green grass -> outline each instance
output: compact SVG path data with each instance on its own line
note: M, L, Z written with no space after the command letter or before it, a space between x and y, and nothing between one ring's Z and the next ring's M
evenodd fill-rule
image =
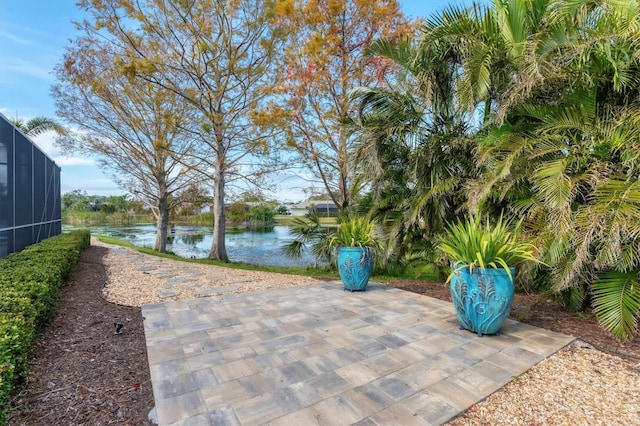
M226 263L221 261L206 258L194 259L186 258L170 253L161 253L149 247L140 247L135 245L128 241L113 237L93 234L93 236L106 243L130 248L144 254L186 262L219 266L244 270L251 270L305 276L317 278L334 279L339 279L338 271L334 268L325 266L317 268L311 266L291 267L258 265L235 262ZM439 269L436 265L431 264L424 266L418 270L410 269L406 270L402 275L382 274L373 274L370 280L378 282L391 282L405 280L421 280L438 282L442 280Z
M127 241L116 238L103 235L92 235L104 243L130 248L139 252L153 256L185 262L196 263L207 265L221 266L227 268L255 271L272 272L290 275L300 275L308 277L339 280L340 277L335 269L326 266L317 268L309 266L289 267L291 266L275 266L253 265L247 263L231 262L227 263L212 259L190 259L182 257L172 253L161 253L148 247L139 247ZM434 265L420 268L420 275L417 277L413 270L408 270L401 276L385 274L377 274L371 276L371 281L382 282L382 283L409 280L442 281L438 273L438 268Z
M290 226L296 224L293 222L297 219L301 218L305 218L300 216L284 215L276 215L274 219L278 225ZM337 227L337 222L335 217L320 217L320 223L325 226L330 227Z
M206 259L194 259L186 258L170 253L161 253L153 249L146 247L139 247L127 241L112 237L99 235L93 235L104 243L131 248L145 254L164 258L193 263L212 265L244 270L251 270L296 275L308 276L318 278L322 278L339 279L337 271L332 270L327 267L316 268L310 267L287 267L256 265L243 263L233 262L228 263L217 260L205 258Z
M99 211L96 212L88 211L67 210L62 212L62 220L64 225L85 226L112 225L114 226L131 225L141 223L156 223L152 214L139 214L131 215L124 213L117 212L115 213L107 213Z
M139 247L127 241L113 237L100 235L92 235L105 243L130 248L142 253L158 257L186 262L226 267L234 269L260 271L304 276L327 279L339 279L338 272L330 267L323 267L315 268L311 266L295 267L273 266L256 265L236 262L231 262L227 263L220 261L206 258L198 259L193 259L181 257L172 253L161 253L149 247ZM371 281L382 282L392 282L406 280L442 281L439 275L437 266L431 264L431 267L425 267L420 270L420 275L417 277L408 270L406 275L375 274L371 276Z

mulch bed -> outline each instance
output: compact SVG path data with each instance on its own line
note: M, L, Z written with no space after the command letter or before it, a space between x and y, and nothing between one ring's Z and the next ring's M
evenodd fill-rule
M83 254L77 269L63 288L57 314L54 320L44 331L34 350L28 382L20 393L15 396L8 425L151 425L147 415L154 405L149 372L142 319L140 309L109 303L101 296L107 277L102 258L108 252L105 247L91 246ZM517 294L512 309L513 318L536 326L575 336L602 351L616 355L636 363L640 361L640 338L622 344L601 328L590 314L567 313L557 302L531 294ZM388 284L405 290L450 301L449 289L444 284L421 281L399 281ZM124 324L122 334L116 335L114 323Z
M28 384L15 398L8 425L150 425L147 416L154 404L151 386L142 318L140 309L111 303L102 298L102 289L108 279L101 259L108 252L105 247L91 246L82 255L76 270L68 280L61 294L56 317L37 342L32 357ZM123 323L122 333L116 336L114 323Z

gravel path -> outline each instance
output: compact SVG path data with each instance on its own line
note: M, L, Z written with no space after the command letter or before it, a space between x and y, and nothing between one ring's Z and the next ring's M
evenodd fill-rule
M492 425L501 424L524 425L640 425L640 364L632 364L622 359L596 350L581 342L577 342L540 363L485 400L475 405L449 424L456 425ZM183 262L147 256L126 248L110 246L93 239L92 244L110 247L109 254L104 258L109 276L108 283L103 292L106 298L115 303L132 306L187 298L202 297L318 283L315 278L242 270Z
M175 260L145 255L128 248L106 245L93 237L92 244L111 248L104 260L109 276L108 283L103 292L106 299L122 305L133 306L183 299L188 299L277 288L317 284L319 280L308 277L248 270L242 270Z

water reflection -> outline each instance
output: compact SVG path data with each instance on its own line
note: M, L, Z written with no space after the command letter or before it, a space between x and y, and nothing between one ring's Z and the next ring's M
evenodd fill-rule
M196 246L200 243L204 242L204 232L197 232L193 233L187 233L180 235L180 238L183 244L192 246Z
M276 225L271 229L263 231L234 230L227 233L225 242L230 261L261 265L278 266L306 266L315 264L314 257L308 253L299 259L290 259L284 256L281 248L294 239L287 226ZM183 257L207 258L211 247L212 241L212 227L182 226L176 225L169 230L167 250ZM90 227L93 234L112 236L125 240L142 247L154 247L156 233L154 225L139 225L135 226L102 226Z

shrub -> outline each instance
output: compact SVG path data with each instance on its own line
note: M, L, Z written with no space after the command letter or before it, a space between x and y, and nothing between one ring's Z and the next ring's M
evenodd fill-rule
M443 254L448 257L452 264L453 271L447 281L451 279L459 268L468 267L471 273L476 268L487 268L504 269L509 277L513 281L511 276L510 267L518 265L526 261L538 261L534 255L535 248L532 244L518 240L517 236L522 222L520 221L513 228L510 221L505 221L501 215L495 224L482 223L480 216L467 217L464 222L459 219L457 223L450 223L445 233L439 240L438 250Z
M5 423L7 415L7 404L15 384L26 377L28 357L37 331L52 319L57 305L59 291L66 277L75 267L83 249L89 245L90 233L86 230L79 230L53 237L26 248L21 252L12 254L0 262L0 425Z

